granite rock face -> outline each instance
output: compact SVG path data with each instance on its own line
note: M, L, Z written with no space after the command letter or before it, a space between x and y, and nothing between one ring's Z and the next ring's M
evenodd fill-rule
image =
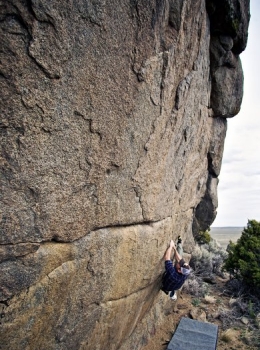
M241 63L239 55L246 47L247 39L247 30L249 22L249 0L245 1L241 0L225 0L215 1L207 0L207 8L210 20L211 38L211 44L210 48L211 58L211 77L212 81L211 104L215 116L227 117L232 117L239 112L243 94L243 76Z
M1 199L0 274L1 344L4 349L141 349L158 324L162 322L165 309L170 306L159 290L163 264L162 257L169 239L182 235L186 252L191 252L195 234L211 225L216 215L218 176L220 172L228 117L238 114L243 94L243 75L239 55L246 47L249 18L249 1L162 0L118 1L95 0L66 2L41 0L12 0L0 2L1 59L0 64L1 104Z

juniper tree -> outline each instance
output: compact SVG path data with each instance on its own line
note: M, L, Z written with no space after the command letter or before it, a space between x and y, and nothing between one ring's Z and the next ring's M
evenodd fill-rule
M247 226L242 232L241 236L238 240L236 244L231 242L230 243L227 250L228 252L228 256L224 264L224 268L237 278L242 280L245 284L254 290L260 289L260 222L253 220L248 220Z

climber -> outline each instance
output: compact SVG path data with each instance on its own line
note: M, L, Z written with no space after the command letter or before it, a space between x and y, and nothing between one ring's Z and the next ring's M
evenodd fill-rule
M190 273L190 267L182 258L178 252L173 240L171 240L169 246L166 250L164 255L165 263L165 270L162 281L162 285L161 290L165 292L173 301L177 300L177 296L175 291L181 288ZM171 261L172 250L174 250L175 264Z

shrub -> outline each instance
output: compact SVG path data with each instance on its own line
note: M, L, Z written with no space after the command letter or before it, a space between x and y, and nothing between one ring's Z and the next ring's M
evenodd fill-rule
M211 275L213 271L212 256L208 250L205 247L201 246L202 247L196 246L193 252L192 251L192 256L190 260L190 265L194 271L195 274L201 276L207 276Z
M199 297L205 296L208 292L208 283L204 283L204 280L209 279L213 281L215 274L222 275L222 265L227 253L213 241L209 242L211 243L200 246L196 245L194 249L190 260L190 264L192 271L189 277L185 282L184 286L184 290L188 293L195 296Z
M196 298L192 299L192 305L196 307L200 305L201 301L199 300L201 299Z
M238 240L236 244L230 242L228 249L228 256L224 264L224 268L237 278L243 281L250 288L255 291L260 287L260 223L255 220L249 220L247 226L243 231L241 236Z
M228 329L224 332L223 332L221 336L221 340L227 343L230 343L235 341L237 337L237 332L235 330L230 328L231 329Z
M234 326L239 320L242 316L243 314L239 306L234 306L230 309L224 308L220 308L219 311L219 318L222 323L222 326L224 330Z
M225 294L231 296L235 297L239 297L244 294L246 293L246 288L242 281L237 279L236 279L233 278L228 281L227 282L225 286L226 287L225 292Z
M200 231L198 235L197 240L199 244L206 244L210 243L211 239L211 237L209 232L208 230L206 231Z
M187 293L197 297L202 297L206 295L208 291L208 287L207 283L204 283L201 277L195 275L193 271L192 271L188 279L186 280L184 285L183 288Z
M216 245L214 241L209 242L211 243L200 246L196 246L193 252L192 251L192 256L190 261L190 265L193 269L195 274L204 277L208 277L214 274L222 276L222 267L223 263L227 256L227 254L224 249Z

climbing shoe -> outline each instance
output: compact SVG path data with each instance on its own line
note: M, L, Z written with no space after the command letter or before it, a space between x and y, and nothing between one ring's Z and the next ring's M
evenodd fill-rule
M176 301L177 300L177 296L175 292L173 291L172 290L169 294L171 300Z

